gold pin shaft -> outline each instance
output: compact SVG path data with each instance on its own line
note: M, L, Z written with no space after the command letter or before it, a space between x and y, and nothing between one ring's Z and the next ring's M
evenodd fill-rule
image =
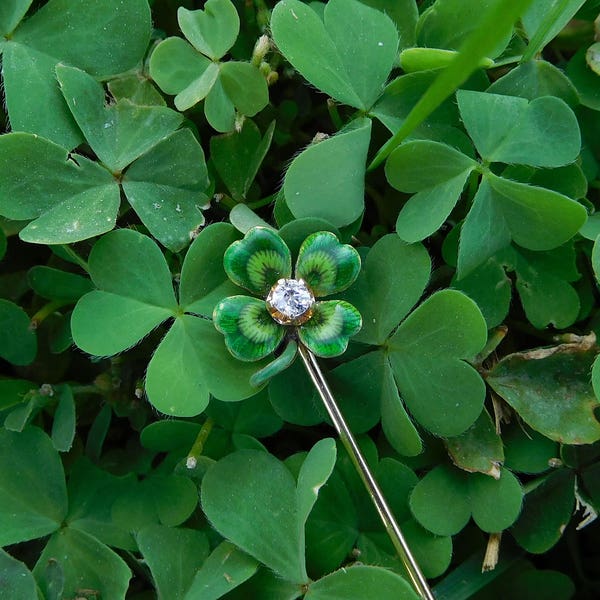
M376 508L388 534L410 578L412 584L419 595L426 600L436 600L413 555L394 517L351 432L320 369L314 354L299 342L298 349L307 371L318 392L340 438L357 470Z

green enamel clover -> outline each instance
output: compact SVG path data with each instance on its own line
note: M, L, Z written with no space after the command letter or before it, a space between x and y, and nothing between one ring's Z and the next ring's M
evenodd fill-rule
M353 247L340 243L335 235L329 232L316 232L305 239L300 248L293 279L291 251L276 232L265 227L255 227L246 233L245 238L230 245L224 255L224 268L231 281L261 298L239 295L224 298L215 308L213 318L216 328L224 334L227 347L234 356L243 361L256 361L272 353L281 343L285 337L296 338L318 357L335 357L345 352L349 338L359 332L362 322L361 315L355 307L343 300L315 301L316 297L328 296L346 289L355 281L360 269L360 257Z

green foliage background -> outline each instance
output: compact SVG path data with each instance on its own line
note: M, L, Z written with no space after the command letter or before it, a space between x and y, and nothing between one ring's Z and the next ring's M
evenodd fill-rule
M599 324L600 81L598 0L335 0L324 2L243 0L4 0L0 6L0 49L4 98L0 158L0 599L18 600L76 598L193 600L232 599L415 599L416 595L347 456L331 437L333 431L299 360L281 372L267 360L247 364L233 359L211 320L216 302L238 292L222 269L225 249L256 224L276 229L295 255L307 235L326 229L357 248L364 262L360 277L342 296L361 311L364 325L343 356L322 363L329 382L438 600L521 598L597 598L600 590L597 513L600 509Z

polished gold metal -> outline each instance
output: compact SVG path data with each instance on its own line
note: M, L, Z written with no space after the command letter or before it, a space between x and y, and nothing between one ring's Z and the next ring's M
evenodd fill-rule
M359 474L374 504L388 534L410 578L412 585L420 596L426 600L436 600L392 513L349 428L321 371L314 354L302 344L298 343L298 349L307 371L318 392L340 438Z

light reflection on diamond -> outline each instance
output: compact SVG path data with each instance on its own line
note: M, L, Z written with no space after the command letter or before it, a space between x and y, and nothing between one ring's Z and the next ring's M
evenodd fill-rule
M299 325L307 321L312 315L312 307L315 301L313 293L302 279L279 279L275 285L271 288L266 300L267 306L273 319L282 324L286 324Z

